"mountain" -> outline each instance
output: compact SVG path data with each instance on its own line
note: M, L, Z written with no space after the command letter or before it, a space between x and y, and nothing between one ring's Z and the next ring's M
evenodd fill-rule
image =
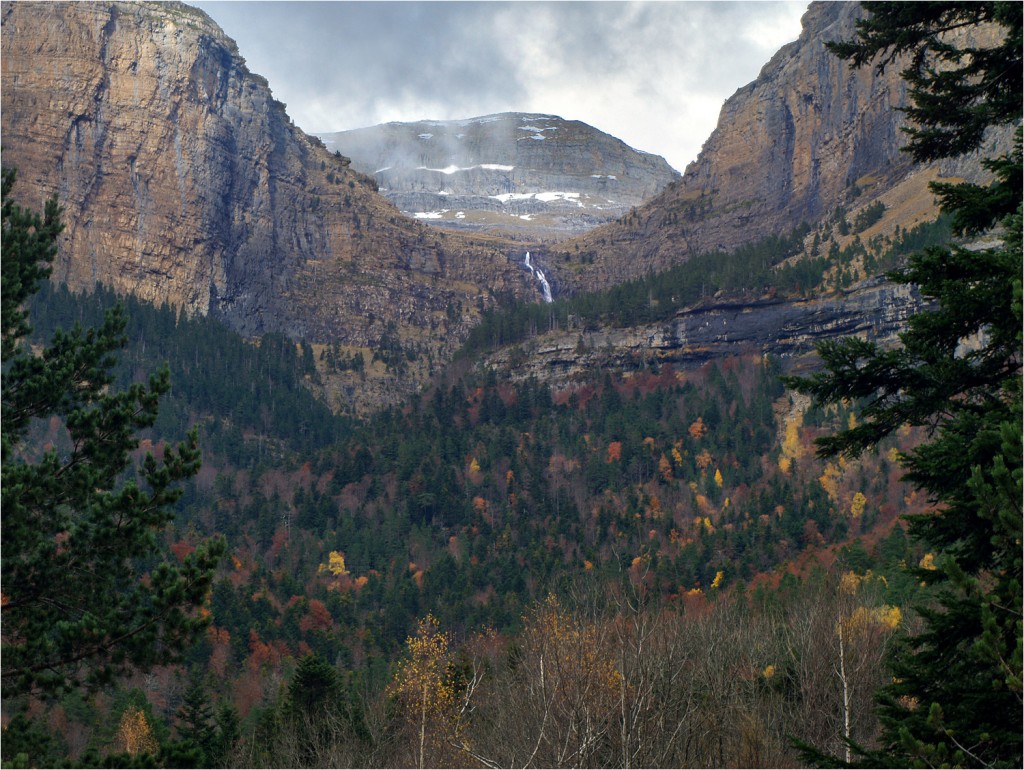
M342 132L318 134L328 147L352 158L353 169L374 177L382 193L406 214L440 227L491 232L551 240L577 234L620 217L680 177L662 157L634 150L623 142L584 123L541 114L505 113L461 120L393 123Z
M522 248L494 238L470 240L433 230L402 215L376 191L376 183L295 126L262 77L249 72L235 45L203 12L179 3L4 3L2 7L2 124L4 165L19 170L14 196L32 205L58 193L67 223L52 277L80 290L102 285L192 314L211 314L247 338L275 331L312 344L319 357L329 345L340 355L367 359L362 369L325 370L326 394L337 407L367 408L399 400L449 357L496 294L540 298L536 278L522 266Z
M347 157L300 131L208 17L180 4L2 4L4 162L21 170L17 193L32 208L59 191L68 225L55 278L89 294L47 284L29 303L32 351L74 322L95 328L118 294L126 296L125 339L106 400L166 362L173 384L152 427L141 427L132 463L149 463L192 430L200 432L202 467L183 487L159 540L166 558L184 562L214 533L229 549L199 614L209 625L179 663L102 682L102 689L5 700L3 762L19 766L126 765L313 767L502 766L797 767L799 742L830 752L880 745L874 694L893 679L883 655L900 650L940 588L924 576L946 558L906 533L903 516L935 522L936 499L906 479L906 458L925 453L933 425L900 428L867 452L830 459L818 457L816 439L868 423L861 402L841 401L823 409L786 388L779 374L798 368L815 340L853 335L888 343L923 302L914 289L877 278L911 252L950 238L923 185L938 173L971 174L971 162L943 169L906 166L886 128L885 104L899 104L895 88L818 60L820 36L853 18L848 5L811 7L801 42L782 50L755 84L739 93L687 177L617 222L566 242L540 244L433 229L402 214ZM96 422L61 406L39 410L6 457L25 488L62 486L45 468L91 459ZM858 106L842 119L777 121L798 85L822 96L818 70ZM37 556L77 554L63 526L78 513L63 506ZM160 555L146 553L144 588L161 587ZM363 420L332 413L317 396L364 411ZM813 150L820 171L815 188L797 160ZM138 499L129 469L119 480L118 502ZM71 625L88 625L88 609L64 605ZM886 145L855 152L862 132ZM5 612L34 599L6 593ZM793 144L770 164L772 140ZM42 466L20 472L15 464L42 456Z
M803 17L800 38L780 49L751 83L737 90L723 105L717 126L680 180L622 220L584 234L567 245L551 266L565 289L581 291L604 287L660 270L702 252L727 251L767 236L789 232L804 223L817 224L841 208L852 215L881 200L887 211L884 229L907 228L935 218L938 212L926 183L941 176L976 179L984 178L978 159L993 154L991 146L969 159L922 166L901 151L907 119L900 110L908 104L906 86L899 74L903 68L899 60L879 73L872 67L855 69L826 50L825 42L853 38L863 11L858 3L814 2ZM992 132L989 145L1009 148L1011 130Z
M848 265L839 256L892 230L934 218L936 212L925 182L939 174L976 175L977 164L917 168L899 150L905 89L892 66L882 76L870 69L853 70L827 52L823 41L852 36L860 6L848 2L811 5L799 40L779 50L755 81L726 101L719 125L682 178L620 219L567 241L528 244L488 233L444 231L403 215L379 190L381 181L359 171L354 159L297 129L262 77L249 72L234 43L203 12L178 3L6 3L1 6L3 163L20 170L15 196L32 205L59 193L67 222L53 278L81 291L99 284L195 315L209 314L250 340L274 331L310 345L322 384L312 386L336 409L364 413L399 402L447 364L489 307L612 287L706 254L722 253L810 222L805 253L767 256L762 264L773 267L720 285L756 297L780 281L777 270L810 266L817 277L803 291L826 282L838 288L868 277L875 262L852 252ZM505 220L563 228L581 225L604 188L644 197L673 173L663 162L581 124L548 116L512 113L466 121L382 127L398 147L412 142L422 153L407 163L441 171L410 170L403 178L426 189L418 195L452 192L409 207L423 214L441 210L441 198L468 199L477 181L493 185L484 197ZM665 298L682 312L682 293ZM824 265L812 238L830 255ZM881 222L867 216L881 206Z

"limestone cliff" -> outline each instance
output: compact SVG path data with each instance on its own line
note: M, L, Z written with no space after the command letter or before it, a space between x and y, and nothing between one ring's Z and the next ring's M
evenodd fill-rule
M670 266L695 253L730 249L766 236L789 232L802 223L815 224L841 205L853 211L885 193L894 224L908 227L938 214L925 182L943 174L979 178L978 158L925 167L915 165L900 148L905 143L903 107L909 102L898 62L879 75L872 66L856 69L827 51L825 42L856 37L855 22L864 13L857 2L814 2L805 13L799 39L781 48L762 69L757 79L739 90L724 103L717 127L705 143L697 160L688 166L682 178L631 216L573 240L560 261L566 265L555 275L565 288L590 289L610 285ZM1008 147L1009 132L997 132L992 141Z
M788 300L777 296L741 301L724 298L704 302L676 313L669 321L626 328L580 328L545 333L489 356L485 363L515 379L535 378L561 388L599 367L629 371L653 364L670 364L679 369L697 367L715 359L747 355L772 355L780 360L784 369L796 369L814 360L816 342L840 336L857 336L885 346L895 343L908 318L923 309L924 301L913 287L892 284L876 277L844 292L820 298Z
M315 343L376 350L385 338L406 362L352 383L347 392L361 405L395 400L424 378L432 363L445 360L496 291L537 298L533 276L522 268L520 250L498 240L472 241L435 231L406 218L376 192L374 181L295 127L263 78L248 71L234 44L203 12L178 3L92 3L8 2L2 4L2 162L19 170L15 196L35 207L54 192L59 195L66 225L53 277L83 290L99 283L192 313L213 313L247 337L275 330Z
M404 216L350 160L297 129L262 78L248 71L233 42L202 12L178 3L94 2L5 2L0 5L2 163L19 168L16 197L37 208L50 194L59 193L67 225L53 277L81 290L104 284L191 313L211 313L250 339L272 330L309 342L324 359L325 394L334 406L362 411L399 400L445 363L496 294L539 300L541 285L558 293L604 287L685 260L689 253L737 245L826 217L837 205L857 206L877 198L902 217L922 217L935 210L923 181L942 173L970 176L978 165L969 159L953 166L917 168L899 150L905 89L895 66L879 77L872 69L853 70L824 50L824 40L852 37L859 4L815 3L808 9L800 39L777 52L755 81L726 101L718 127L682 178L635 212L567 243L532 247L533 262L525 266L525 247L506 239L440 231ZM683 356L725 349L742 341L735 330L782 310L770 304L716 314L707 308L693 309L712 331L723 317L723 335L695 344L698 328L617 332L584 343L637 355ZM845 297L847 320L820 327L832 335L869 325L889 311ZM561 178L617 176L608 166L584 164L588 147L571 145ZM479 154L473 164L504 166L515 164ZM579 333L556 343L555 351L579 345Z
M402 211L438 227L498 233L549 241L580 233L616 219L655 195L680 176L662 157L639 151L587 124L550 115L506 113L461 120L387 124L318 136L330 147L352 158L352 167L375 178L382 193Z

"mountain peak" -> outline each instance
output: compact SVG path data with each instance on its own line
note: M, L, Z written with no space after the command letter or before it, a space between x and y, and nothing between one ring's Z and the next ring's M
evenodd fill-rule
M319 134L326 146L351 158L354 169L374 177L381 192L406 214L442 227L551 239L579 233L615 219L656 194L680 175L661 157L635 150L617 139L585 123L548 114L528 112L505 112L462 119L394 122L348 131Z

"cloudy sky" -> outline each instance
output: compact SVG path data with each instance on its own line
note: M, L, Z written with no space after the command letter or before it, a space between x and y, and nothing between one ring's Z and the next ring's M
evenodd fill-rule
M345 130L391 121L459 119L506 111L541 112L584 121L638 149L662 155L680 172L693 160L715 125L724 99L752 80L779 47L797 38L806 2L741 1L631 2L268 2L205 0L193 3L207 12L237 44L251 71L265 76L297 125L311 134Z

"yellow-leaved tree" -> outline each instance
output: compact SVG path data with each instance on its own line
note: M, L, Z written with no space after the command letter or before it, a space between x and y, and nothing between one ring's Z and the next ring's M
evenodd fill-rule
M122 714L114 741L114 750L119 753L126 753L133 756L145 753L155 753L159 747L156 739L142 709L135 706L129 706Z
M837 501L839 496L839 482L842 475L841 470L834 464L828 461L822 474L818 480L822 487L833 502Z
M430 614L419 621L415 635L406 640L406 658L401 662L389 689L403 709L409 725L414 726L418 734L417 762L420 768L426 767L428 748L435 754L456 737L458 731L456 706L456 691L450 657L451 635L440 630L436 618ZM433 756L430 765L441 766Z
M851 516L855 519L859 518L863 513L865 509L867 501L866 497L862 492L858 491L853 496L850 506L850 510Z
M838 665L835 669L842 689L842 704L844 755L846 763L852 760L851 741L853 737L853 722L864 717L854 705L856 698L855 689L863 689L864 670L877 670L881 662L879 655L902 622L902 613L898 607L880 603L877 595L872 596L867 588L889 587L885 576L876 576L869 570L862 575L852 571L844 572L839 579L837 602L838 617L835 626L835 633L838 644Z
M667 482L671 481L673 477L672 466L666 455L662 454L659 460L658 467L659 473L663 480Z
M335 551L331 551L329 557L328 570L334 575L339 577L348 574L343 553Z
M489 766L585 767L600 764L601 753L616 733L613 726L627 692L616 664L610 626L583 612L567 610L553 594L524 616L524 630L518 639L514 656L515 664L495 687L496 704L481 703L481 711L489 710L498 724L493 742L498 748L490 759L475 757ZM634 560L634 568L642 566L644 558Z

